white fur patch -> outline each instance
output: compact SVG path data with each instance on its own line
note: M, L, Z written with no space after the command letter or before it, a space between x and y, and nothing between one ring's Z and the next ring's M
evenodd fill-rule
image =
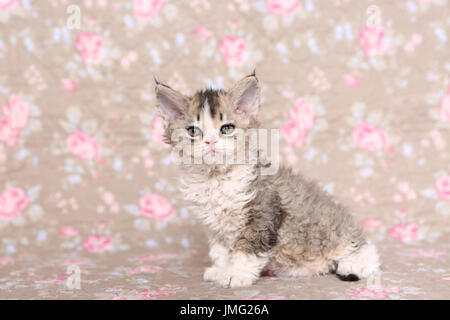
M254 170L251 166L242 165L238 165L218 177L214 176L211 177L203 172L185 170L182 174L180 187L186 200L192 203L192 208L200 220L205 224L218 236L226 241L226 245L231 248L244 225L246 221L244 206L255 197L256 191L249 191L249 184L256 178ZM201 170L203 166L199 166L198 170Z
M203 114L202 129L204 134L204 138L203 138L205 141L213 139L217 141L219 140L219 131L215 126L212 117L211 112L211 108L209 104L207 99L206 98L204 103L203 110Z
M234 287L249 286L256 282L259 277L261 271L268 262L268 258L264 256L260 257L253 254L248 254L240 252L232 254L230 262L225 268L217 268L214 281L221 285L223 287Z
M230 254L228 249L221 245L217 243L213 243L210 247L209 255L214 265L220 266L220 267L228 265L230 261Z

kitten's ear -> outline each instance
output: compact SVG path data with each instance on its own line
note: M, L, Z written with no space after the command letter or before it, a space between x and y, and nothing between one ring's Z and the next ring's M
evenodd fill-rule
M157 101L157 104L161 112L161 115L166 119L170 121L177 121L183 119L187 110L188 106L188 98L182 94L175 90L159 82L155 78L156 85L155 89Z
M231 102L235 112L239 114L243 114L252 116L256 116L259 110L260 100L260 88L258 80L254 72L252 74L244 78L237 82L230 92L231 94Z

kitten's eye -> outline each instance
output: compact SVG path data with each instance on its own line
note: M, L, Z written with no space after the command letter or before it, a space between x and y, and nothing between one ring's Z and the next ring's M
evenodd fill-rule
M223 125L220 129L221 134L225 135L229 135L233 133L235 129L235 126L232 124L227 124Z
M196 137L202 134L202 132L200 128L195 126L191 126L186 129L188 133L191 137Z

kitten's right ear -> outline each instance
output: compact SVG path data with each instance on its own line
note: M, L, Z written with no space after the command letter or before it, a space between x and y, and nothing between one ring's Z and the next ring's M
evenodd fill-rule
M175 121L182 120L184 117L188 107L188 98L182 94L166 85L163 84L155 79L156 85L155 90L156 94L157 104L161 112L161 115L166 119L170 121Z
M253 73L242 79L237 82L234 87L230 90L232 105L235 112L249 116L256 116L259 110L260 98L260 88L258 80L255 74L254 70Z

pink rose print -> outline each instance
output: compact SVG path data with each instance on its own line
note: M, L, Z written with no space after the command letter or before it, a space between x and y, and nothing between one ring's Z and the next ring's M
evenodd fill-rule
M413 223L408 223L404 224L398 224L394 225L394 226L390 232L389 235L394 238L398 238L401 242L409 242L413 240L418 240L419 238L419 229L417 225Z
M3 257L5 258L0 258L0 265L3 265L14 264L15 260L13 258L7 257Z
M62 275L58 277L53 279L45 279L35 280L32 282L39 284L58 284L63 283L67 281L67 278L64 276Z
M379 299L384 299L389 298L390 295L397 294L401 293L401 289L397 287L386 288L366 287L367 288L361 287L363 288L353 288L349 289L348 295L351 296L355 296L360 298Z
M76 91L78 87L78 83L68 78L62 78L61 80L61 84L64 89L68 92L72 93Z
M369 151L374 152L387 146L387 137L383 130L375 127L370 124L366 123L361 123L358 127L353 130L352 135L353 140L355 144L356 144L361 148Z
M90 252L101 253L106 251L111 247L113 240L111 237L98 235L93 234L93 235L88 236L88 238L83 242L83 246L86 250Z
M10 118L6 117L4 117L0 119L0 141L4 143L9 146L14 146L16 145L20 135L20 130L12 126Z
M206 27L205 26L201 26L196 29L196 38L198 39L203 38L207 38L212 35L212 31Z
M16 188L12 187L3 192L0 196L0 219L4 219L9 220L17 217L27 208L29 204L29 200L24 190L20 188Z
M146 266L140 266L132 270L130 270L126 273L128 274L132 274L149 273L154 273L162 269L162 267L149 265L144 265Z
M18 97L13 95L10 98L9 104L3 108L3 112L4 116L0 120L0 141L1 141L9 146L15 146L20 136L21 130L28 124L28 120L30 112L30 107Z
M18 0L0 0L0 11L6 11L11 10L18 5Z
M3 112L10 120L10 126L17 129L21 129L27 126L29 116L30 112L30 108L28 104L24 103L19 97L13 95L10 97L10 101L8 105L4 107Z
M440 112L440 118L444 121L450 122L450 86L449 88L449 92L446 93L443 97L441 101Z
M297 99L295 107L291 109L288 113L288 122L282 126L281 130L287 142L292 145L297 147L301 147L303 146L308 134L308 130L313 128L314 124L315 114L315 109L302 98Z
M160 297L166 297L171 296L176 294L176 292L174 291L166 291L156 292L148 290L145 290L135 295L121 296L116 296L110 299L115 300L152 300L156 299Z
M162 292L164 291L158 292L156 292L148 290L143 290L139 295L144 299L156 299L160 297L166 297L171 296L176 294L176 292L174 291Z
M343 77L344 80L347 85L348 86L352 88L358 87L360 83L360 79L355 75L351 74L345 74Z
M290 120L288 123L282 126L281 131L287 143L296 147L302 147L304 144L308 134L308 131L304 129L299 128L294 120Z
M406 52L410 53L414 51L416 47L422 43L423 39L422 35L420 34L414 34L411 38L409 42L404 45L406 46L403 47Z
M443 176L437 180L435 184L435 187L438 194L441 199L448 200L450 201L450 176Z
M292 14L302 7L298 0L267 0L266 3L267 8L268 12L279 15L283 15L287 16Z
M66 142L68 149L75 155L83 159L88 160L97 159L100 163L101 161L100 148L97 142L92 138L82 131L80 130L76 130L67 137Z
M78 231L74 228L71 226L64 226L66 227L62 227L59 234L60 236L71 237L72 237L78 234Z
M159 194L155 193L143 197L139 200L140 214L144 217L153 218L159 221L164 221L176 214L175 210L172 207L169 201L163 196Z
M429 134L434 145L437 150L442 150L444 149L446 144L445 140L442 136L440 132L438 130L434 129Z
M134 12L135 17L141 19L151 19L155 17L163 6L165 1L166 0L133 0L133 4Z
M224 36L219 46L219 51L222 55L224 59L227 66L230 67L238 67L243 65L245 61L245 56L244 54L246 46L245 40L242 38L235 38L231 36Z
M366 229L371 229L376 227L382 224L381 220L377 219L366 219L362 221L363 228Z
M102 49L103 41L101 35L90 33L85 32L80 34L78 38L75 46L82 56L84 64L100 64L103 59L103 54Z
M315 109L303 99L300 98L296 100L296 106L289 111L288 112L288 117L295 122L300 129L308 130L313 128L314 124L315 113Z
M382 54L386 51L387 47L386 38L386 32L384 28L380 26L374 27L369 27L365 26L362 32L359 37L359 43L363 48L365 54L369 57Z

